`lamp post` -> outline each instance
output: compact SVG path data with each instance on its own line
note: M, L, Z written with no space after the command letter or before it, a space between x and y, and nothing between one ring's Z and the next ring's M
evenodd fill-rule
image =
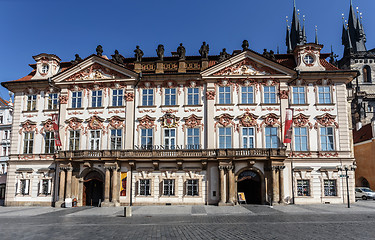
M340 165L336 167L338 171L345 171L346 182L347 192L347 200L348 208L350 208L350 202L349 189L348 180L349 176L348 175L348 171L355 171L356 167L356 166L354 163L353 165L349 165L348 167L348 165L340 166Z

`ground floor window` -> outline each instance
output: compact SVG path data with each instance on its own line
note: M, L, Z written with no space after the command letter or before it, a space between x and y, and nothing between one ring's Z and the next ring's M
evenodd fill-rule
M190 179L192 180L187 180L186 183L186 195L189 196L198 196L199 194L199 183L197 179Z
M49 179L42 179L39 184L39 194L44 195L50 195L51 193L51 180Z
M337 196L337 191L336 180L324 180L324 195L327 196Z
M174 179L164 179L163 182L163 195L166 196L174 196L174 181L175 183Z
M139 195L144 196L150 196L151 194L150 188L151 189L150 183L150 179L140 179L139 182Z
M297 195L300 196L310 196L310 181L308 180L297 180Z
M29 191L30 181L29 179L22 179L20 180L19 180L17 188L17 193L23 195L29 195Z
M5 184L1 184L0 187L0 199L5 199L5 193L6 185Z

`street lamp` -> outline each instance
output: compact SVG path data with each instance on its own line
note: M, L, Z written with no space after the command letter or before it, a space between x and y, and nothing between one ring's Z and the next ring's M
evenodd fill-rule
M349 179L348 172L349 171L355 171L355 170L357 166L354 164L352 165L348 165L350 166L346 165L340 166L340 165L336 167L338 171L343 171L345 170L346 183L347 191L347 200L348 208L350 208L349 192L348 177Z

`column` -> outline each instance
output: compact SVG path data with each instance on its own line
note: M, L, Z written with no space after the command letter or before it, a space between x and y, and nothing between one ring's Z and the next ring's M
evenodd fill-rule
M110 170L107 166L105 169L106 173L105 171L105 189L104 198L104 202L109 202L110 188Z
M112 202L114 203L118 202L118 196L119 192L118 185L118 175L117 168L116 166L113 170L112 185Z
M64 170L60 168L60 182L59 197L59 201L62 201L60 202L64 201L64 197L65 183L65 170Z
M225 184L224 186L225 181L224 168L223 166L219 166L220 174L220 200L219 204L225 204L226 200L225 191Z
M284 166L280 166L279 171L279 203L284 203L284 182L283 169L286 167Z
M278 184L279 186L278 182L279 178L278 180L278 174L277 169L278 171L278 166L273 166L272 168L273 180L272 178L273 182L273 203L275 203L279 201L279 195L278 192L279 194Z
M71 198L72 181L72 169L73 171L72 167L69 167L67 170L66 188L66 198Z
M233 203L233 205L236 201L235 192L235 187L234 170L234 166L230 166L228 169L229 177L229 203Z

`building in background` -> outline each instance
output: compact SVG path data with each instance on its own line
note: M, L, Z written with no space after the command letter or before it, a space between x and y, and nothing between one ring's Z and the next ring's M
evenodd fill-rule
M11 133L12 121L13 105L11 101L7 101L1 98L0 99L0 132L1 146L0 153L1 151L0 162L0 205L4 204L6 186L7 166L7 161L9 160L10 144L10 137Z

